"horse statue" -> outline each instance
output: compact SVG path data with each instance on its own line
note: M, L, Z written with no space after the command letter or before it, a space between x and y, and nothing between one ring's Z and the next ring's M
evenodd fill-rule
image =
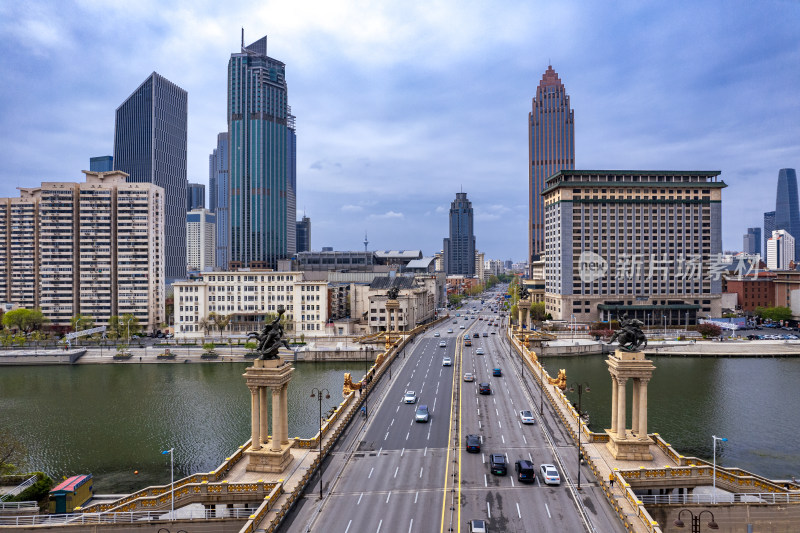
M399 292L400 292L398 287L394 286L387 291L387 296L389 300L395 300L398 298Z
M266 323L261 332L249 332L248 337L255 337L258 341L258 346L255 351L259 355L258 359L263 360L279 359L278 352L281 346L291 349L287 340L283 338L284 330L280 323L281 318L285 310L282 306L279 306L277 311L278 315L271 323Z
M640 328L644 325L639 319L627 319L627 314L622 316L621 328L614 333L607 343L610 344L616 341L619 342L620 349L627 352L635 352L647 346L647 338Z

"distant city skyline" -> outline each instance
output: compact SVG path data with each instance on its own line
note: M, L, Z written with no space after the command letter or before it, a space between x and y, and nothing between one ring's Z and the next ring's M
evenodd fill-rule
M800 103L795 94L800 82L795 21L800 20L800 4L783 2L662 4L603 6L568 1L538 6L519 1L497 6L446 1L433 10L429 5L360 4L355 2L286 4L281 2L201 4L177 0L168 5L67 3L5 4L0 7L5 83L0 88L1 157L0 196L16 196L16 187L33 187L44 181L71 179L89 165L89 157L112 153L114 110L148 72L157 71L189 92L187 163L191 181L206 182L207 158L219 132L227 130L225 69L232 50L238 50L242 25L248 42L269 33L271 54L287 64L293 112L298 115L297 200L314 222L314 247L361 250L365 227L373 248L422 248L427 255L440 249L442 232L430 230L446 225L451 192L464 185L475 208L476 236L486 257L522 260L528 256L528 140L525 116L542 73L551 63L566 85L576 116L577 168L718 169L727 184L722 220L724 249L739 249L746 228L761 226L763 213L774 209L776 172L800 166ZM119 39L118 27L126 27L126 39Z

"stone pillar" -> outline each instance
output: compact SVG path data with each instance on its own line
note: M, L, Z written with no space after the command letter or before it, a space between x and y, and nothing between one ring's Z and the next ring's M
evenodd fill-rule
M269 433L268 426L268 408L267 387L259 387L260 411L260 430L262 446L267 446Z
M288 383L282 386L280 390L280 411L283 413L288 413ZM282 416L281 435L281 439L280 443L284 445L289 443L288 434L288 416Z
M259 387L255 386L249 387L251 394L251 424L252 432L251 436L252 440L251 446L251 450L258 450L261 448L260 427L260 410Z
M639 418L639 387L640 383L638 378L632 378L632 406L631 429L633 434L638 434Z
M282 428L282 420L281 411L279 408L280 404L280 387L271 387L272 397L272 423L273 433L271 441L272 446L271 447L272 451L277 452L281 452Z
M626 439L626 419L627 415L626 408L626 384L627 378L617 378L618 382L617 403L617 437L620 439Z
M617 426L617 419L618 413L617 409L618 397L618 385L617 380L612 374L612 394L611 407L612 411L611 418L611 431L616 432Z
M639 440L648 440L647 425L647 387L649 379L640 379L639 394L639 402L640 406L639 411Z

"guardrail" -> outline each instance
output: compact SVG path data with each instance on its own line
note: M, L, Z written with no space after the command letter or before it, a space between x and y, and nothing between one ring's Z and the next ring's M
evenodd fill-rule
M35 475L30 477L9 491L4 494L0 497L0 502L4 501L18 495L26 489L31 486L37 481L38 477Z
M781 504L800 504L800 493L770 493L752 493L718 494L715 499L713 494L679 494L657 495L640 495L639 499L645 505L667 505L674 504L679 505L722 504L749 504L753 503L774 505Z
M219 513L213 510L198 509L180 510L180 517L172 518L170 511L111 512L107 513L81 513L50 515L34 515L10 517L0 517L0 526L72 525L91 524L114 524L169 520L171 522L236 518L241 519L247 518L252 510L241 508L231 508Z
M38 512L39 507L38 502L34 501L23 501L21 502L0 502L0 513L7 512L34 511Z

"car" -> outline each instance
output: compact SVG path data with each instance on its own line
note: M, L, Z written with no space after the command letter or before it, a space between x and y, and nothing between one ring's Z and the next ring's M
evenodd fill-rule
M409 404L413 404L417 402L417 397L415 392L410 390L406 391L403 399L404 403Z
M131 339L138 339L140 338L139 335L135 335L135 334L130 336Z
M465 327L466 326L462 325L461 324L460 329L465 329Z
M483 395L491 395L491 392L492 393L490 384L487 382L482 382L484 383L479 383L479 393Z
M450 327L447 331L447 333L451 334L453 333L453 329L451 328Z
M444 356L442 362L442 366L452 366L452 361L450 357L448 356Z
M500 454L490 454L490 470L492 474L499 475L507 475L507 470L506 463L504 455Z
M442 340L439 343L439 347L446 347L447 345L446 341Z
M468 333L464 335L464 340L466 341L470 340L470 337Z
M515 466L515 470L517 474L518 480L522 482L531 482L535 481L535 472L533 463L527 460L524 459L516 461Z
M417 409L415 415L415 422L421 422L428 423L430 415L427 405L420 405Z
M540 464L540 471L542 479L547 485L560 485L560 476L555 466L551 464Z
M481 441L478 435L471 434L466 436L466 451L472 453L480 453L481 445Z
M479 347L476 351L476 355L484 355L484 351L482 347Z
M473 338L480 338L480 334L476 332L476 333L473 334Z
M501 368L493 368L493 370L492 375L498 377L502 376L502 372Z
M472 343L470 339L466 339L464 342L464 346L469 347L473 346L472 345Z
M475 376L474 378L474 374L467 372L469 373L465 373L463 378L465 382L474 382Z
M483 336L482 334L483 337L488 337L488 332L483 332Z
M455 321L454 319L453 324L457 324L458 323L456 319Z
M165 338L170 339L174 338L174 334L173 333L169 333L167 334L166 334Z
M526 424L534 424L535 420L531 411L529 410L521 410L523 411L519 411L520 419L521 419L521 423Z
M488 531L486 521L482 520L469 520L469 533L487 533Z
M435 332L434 335L434 337L440 337L440 332Z
M491 334L494 335L496 334L496 331L492 331Z

